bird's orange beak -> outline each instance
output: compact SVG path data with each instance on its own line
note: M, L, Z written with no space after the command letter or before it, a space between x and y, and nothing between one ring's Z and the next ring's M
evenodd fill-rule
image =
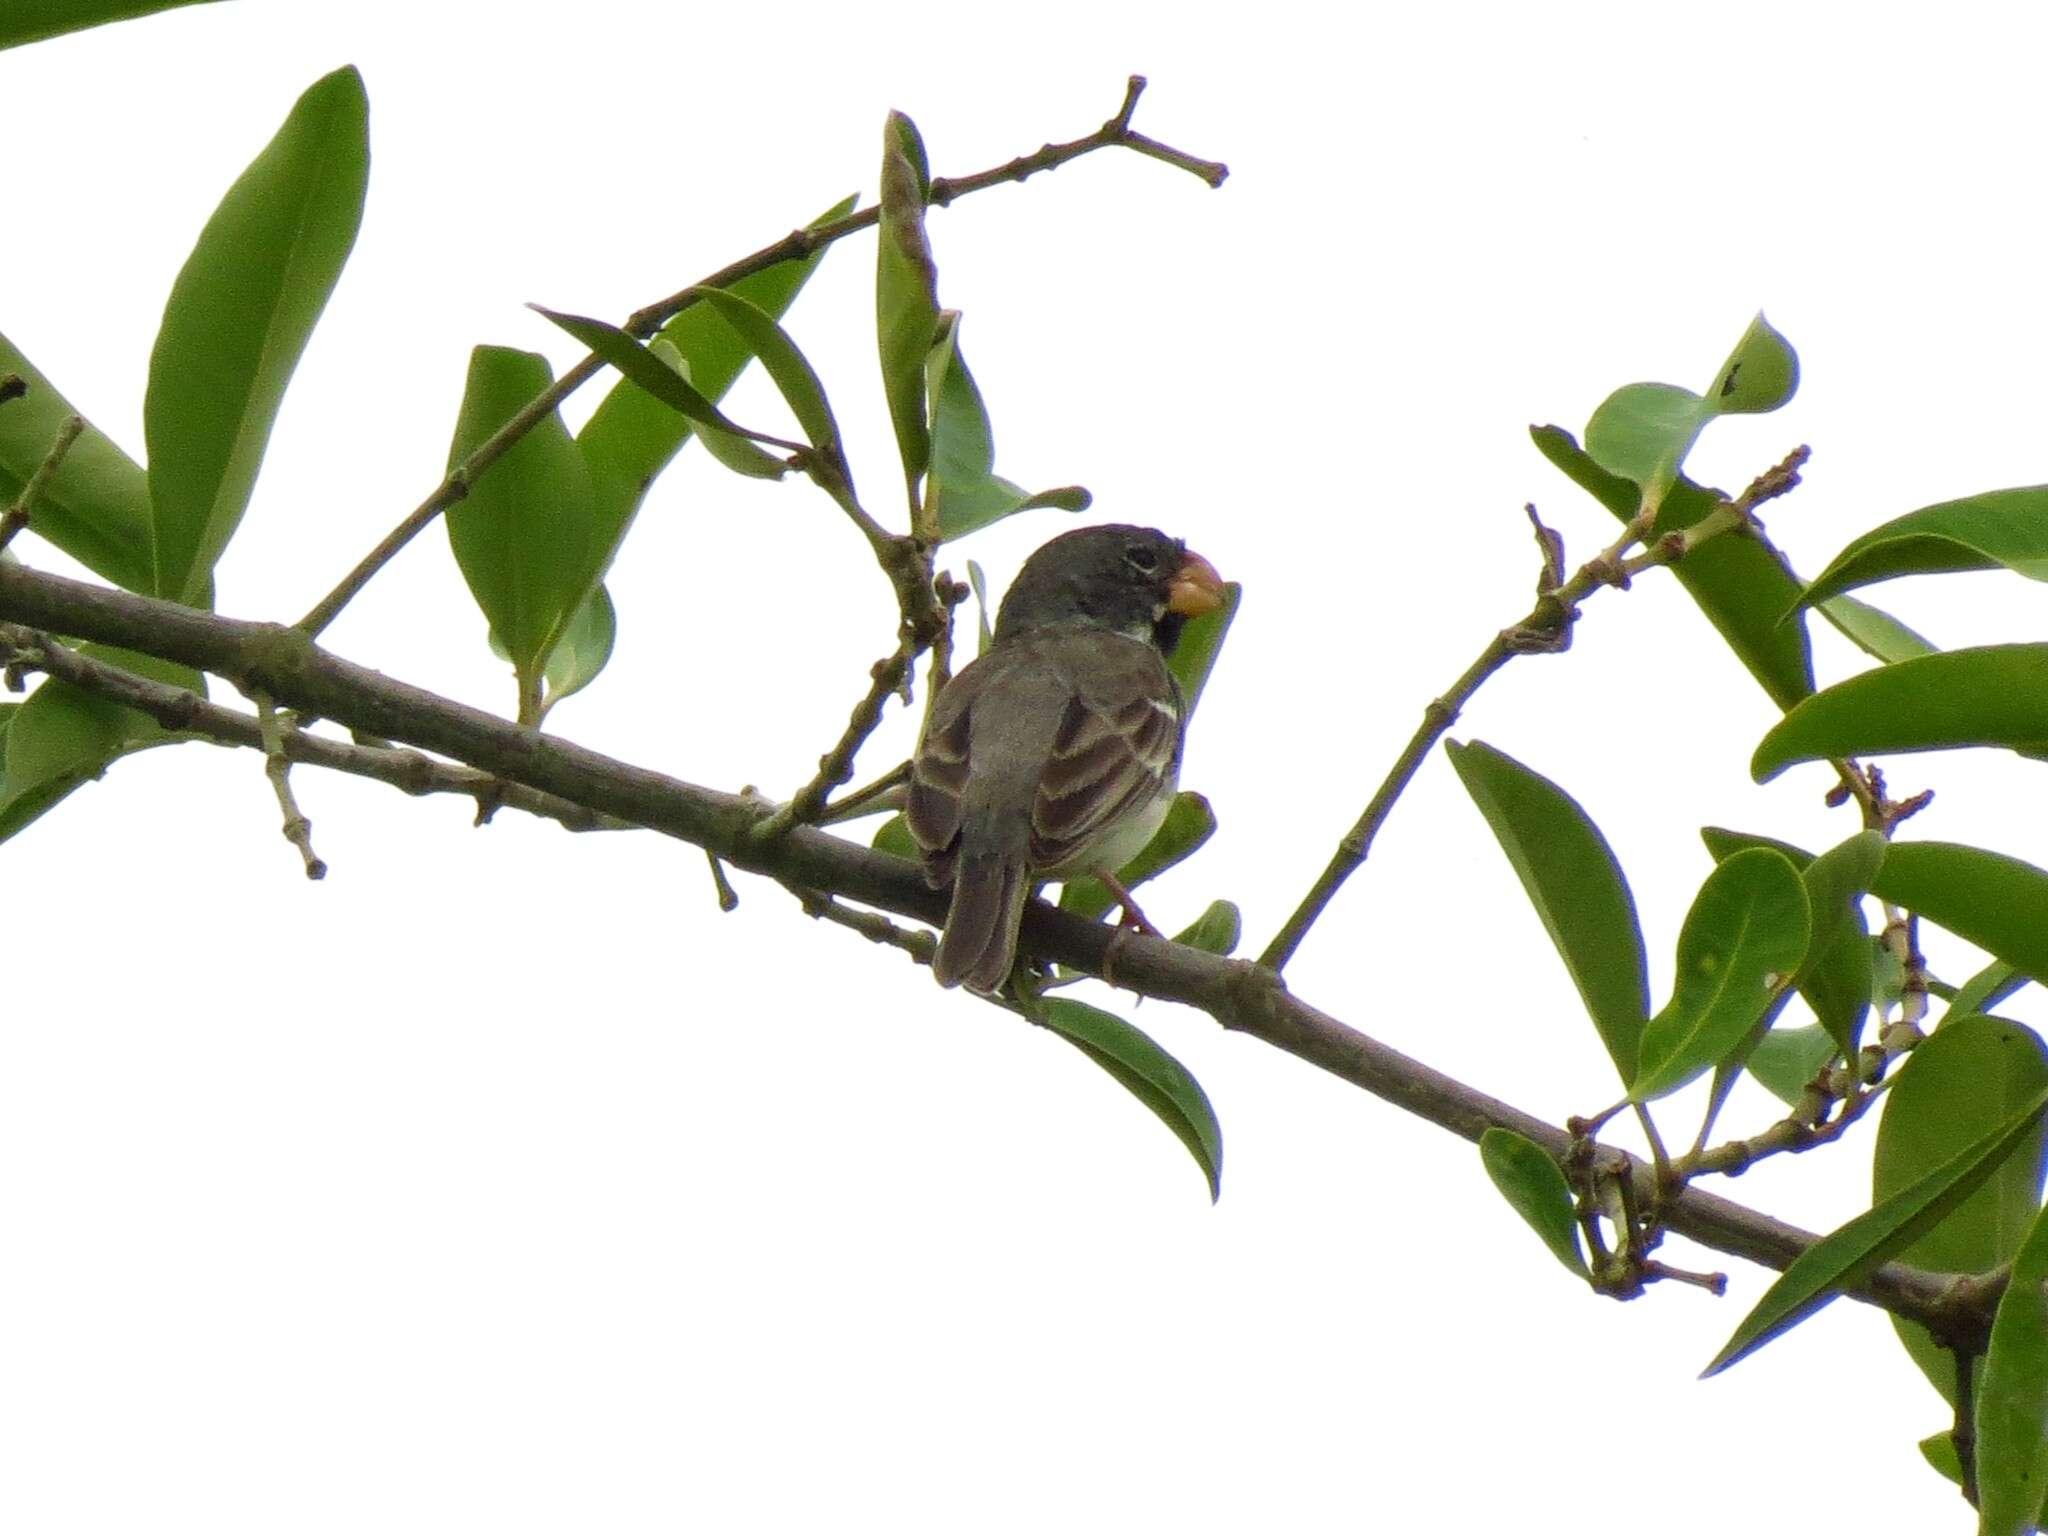
M1226 599L1223 581L1212 565L1200 555L1190 551L1184 551L1182 564L1175 573L1169 587L1168 612L1189 617L1210 613L1222 607Z

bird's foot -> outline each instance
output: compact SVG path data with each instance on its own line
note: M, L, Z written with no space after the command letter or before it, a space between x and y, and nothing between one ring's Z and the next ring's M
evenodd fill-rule
M1113 975L1115 958L1133 930L1153 938L1165 937L1145 916L1128 890L1109 873L1098 873L1097 877L1110 892L1120 910L1117 927L1104 953L1101 978L1113 988L1116 984Z

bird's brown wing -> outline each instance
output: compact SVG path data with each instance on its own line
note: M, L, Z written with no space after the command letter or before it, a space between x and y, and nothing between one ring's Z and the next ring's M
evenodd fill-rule
M1141 812L1168 790L1177 777L1182 738L1179 688L1155 647L1123 636L1096 631L1047 637L1047 660L1069 680L1070 696L1040 772L1032 809L1030 855L1035 871L1058 876L1092 873L1098 846L1121 818Z
M937 889L952 880L971 760L971 734L974 704L998 670L978 661L950 680L933 707L912 762L904 815L909 831L923 856L928 882Z

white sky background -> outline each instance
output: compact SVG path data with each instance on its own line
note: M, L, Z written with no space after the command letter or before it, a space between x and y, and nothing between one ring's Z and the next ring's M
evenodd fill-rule
M1668 1285L1624 1309L1579 1290L1491 1191L1472 1147L1195 1014L1152 1003L1138 1017L1206 1083L1228 1138L1220 1206L1171 1136L1081 1056L743 879L740 912L721 918L700 855L654 836L587 836L304 770L295 779L331 877L305 883L254 756L189 747L131 758L0 852L9 901L0 1063L0 1525L11 1531L1551 1530L1600 1512L1679 1534L1845 1519L1876 1530L1969 1530L1969 1513L1913 1449L1946 1415L1874 1311L1843 1303L1713 1383L1693 1380L1769 1278L1672 1240L1665 1258L1732 1271L1728 1299ZM288 396L253 508L219 572L223 613L291 620L438 480L472 343L580 354L523 303L622 317L873 182L884 112L911 112L942 175L973 171L1101 122L1133 69L1151 76L1138 127L1233 168L1221 192L1139 156L1108 153L933 216L943 302L957 308L1011 479L1091 486L1099 518L1164 525L1247 585L1246 605L1193 734L1185 782L1215 802L1221 834L1146 902L1169 930L1228 894L1258 947L1291 908L1433 697L1531 594L1530 499L1584 559L1614 525L1533 451L1528 422L1581 427L1609 388L1643 378L1702 386L1760 305L1802 353L1803 389L1784 413L1712 427L1692 470L1732 489L1801 441L1816 448L1807 485L1768 519L1808 575L1858 530L1936 499L2043 479L2041 24L2028 12L1961 8L1937 29L1892 8L1399 7L1044 5L994 19L964 5L792 5L702 31L697 8L584 5L222 4L0 55L11 211L0 247L0 329L138 457L147 357L165 293L215 201L319 74L354 61L370 92L373 171L362 239ZM609 673L550 720L575 741L709 785L788 792L838 731L894 621L886 584L822 495L725 476L691 449L655 489L613 574L621 641ZM1635 884L1661 1003L1679 921L1708 865L1693 829L1717 821L1821 846L1852 830L1811 766L1757 790L1745 763L1774 711L1667 577L1594 599L1569 657L1516 662L1459 724L1563 781L1603 825ZM1613 1098L1612 1070L1505 862L1439 756L1289 972L1298 992L1372 1034L1553 1121ZM394 564L327 635L340 654L507 713L512 695L437 528ZM871 238L833 252L790 319L830 386L872 506L890 507L895 463L871 358ZM1992 843L2045 863L2037 765L1956 755L1894 762L1894 785L1941 791L1913 834ZM2037 634L2039 589L1983 575L1874 594L1944 646ZM1873 1119L1840 1151L1757 1170L1728 1193L1818 1228L1862 1208ZM998 584L1064 517L1041 512L967 544ZM895 717L862 766L896 761L911 730ZM1773 1107L1751 1091L1723 1125L1755 1130ZM779 419L753 376L734 414ZM1820 630L1824 676L1861 662Z

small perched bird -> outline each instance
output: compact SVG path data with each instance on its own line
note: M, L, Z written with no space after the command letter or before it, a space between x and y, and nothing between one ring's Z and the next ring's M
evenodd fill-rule
M905 815L932 887L952 886L951 903L932 967L939 983L993 993L1012 971L1025 901L1038 881L1112 875L1150 841L1174 799L1182 753L1185 706L1166 660L1187 617L1216 610L1224 601L1223 585L1212 565L1157 529L1107 524L1070 531L1041 546L1026 561L1004 597L988 651L948 682L930 712L913 761Z

